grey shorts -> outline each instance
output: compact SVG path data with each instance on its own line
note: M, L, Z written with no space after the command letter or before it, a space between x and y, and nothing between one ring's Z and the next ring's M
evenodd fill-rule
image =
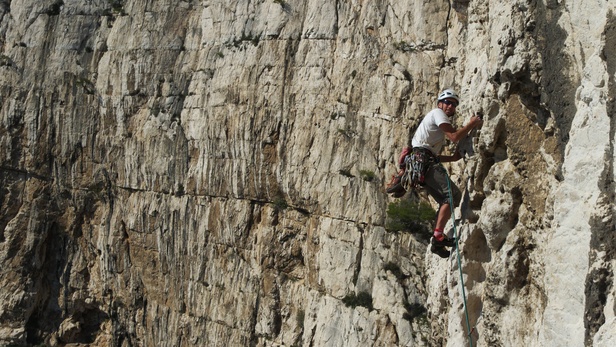
M425 183L424 187L430 196L432 196L439 205L450 203L450 192L449 192L447 172L443 166L439 164L433 164L428 169L425 175ZM449 183L453 196L453 202L454 206L458 206L461 196L460 190L451 182Z

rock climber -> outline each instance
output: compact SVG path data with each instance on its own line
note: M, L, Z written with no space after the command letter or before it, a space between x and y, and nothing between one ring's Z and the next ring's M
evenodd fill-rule
M440 162L451 162L459 160L462 156L458 150L452 155L439 155L446 139L456 143L465 138L471 130L482 125L484 120L479 116L473 115L468 123L460 129L456 129L451 123L451 119L455 114L459 101L458 95L451 89L445 89L437 96L437 107L429 112L420 123L412 139L412 150L414 154L422 155L429 164L425 169L423 186L439 205L434 232L431 241L431 251L444 258L448 257L451 252L444 247L455 247L455 239L447 237L444 232L446 224L451 215L450 193L456 205L460 199L460 192L456 189L452 194L449 188L447 174L444 167L436 164Z

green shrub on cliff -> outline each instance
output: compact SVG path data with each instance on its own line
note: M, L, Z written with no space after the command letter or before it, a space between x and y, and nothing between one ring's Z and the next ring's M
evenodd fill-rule
M402 199L396 202L393 202L388 205L387 214L386 229L389 231L400 231L404 230L415 231L424 231L427 227L427 222L434 220L436 212L428 203L412 201L408 199Z

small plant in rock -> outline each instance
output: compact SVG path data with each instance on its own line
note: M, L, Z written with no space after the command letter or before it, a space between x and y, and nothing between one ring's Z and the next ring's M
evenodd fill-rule
M366 307L370 310L374 309L373 308L372 303L372 298L370 294L366 292L361 292L358 294L353 293L346 295L342 300L344 304L348 307L354 308L358 306Z
M285 199L284 198L279 196L274 199L273 204L276 210L281 211L279 210L284 210L289 207L289 206Z
M360 177L364 180L369 182L373 181L376 176L374 172L373 171L365 170L360 170Z

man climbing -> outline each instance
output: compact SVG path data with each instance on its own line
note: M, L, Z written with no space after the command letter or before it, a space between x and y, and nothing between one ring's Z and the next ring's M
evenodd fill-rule
M459 129L454 128L450 119L454 115L460 99L452 89L446 89L439 94L437 101L437 107L429 112L420 123L412 139L413 155L423 156L423 160L429 164L424 174L423 186L439 205L434 233L431 242L431 251L444 258L448 257L450 253L445 247L454 247L455 239L447 237L443 232L451 213L450 201L453 200L456 205L460 199L458 190L452 194L449 188L447 174L443 165L435 165L440 162L450 162L462 159L459 150L452 156L439 155L446 139L456 143L466 137L473 128L483 125L482 117L472 116L469 123Z

